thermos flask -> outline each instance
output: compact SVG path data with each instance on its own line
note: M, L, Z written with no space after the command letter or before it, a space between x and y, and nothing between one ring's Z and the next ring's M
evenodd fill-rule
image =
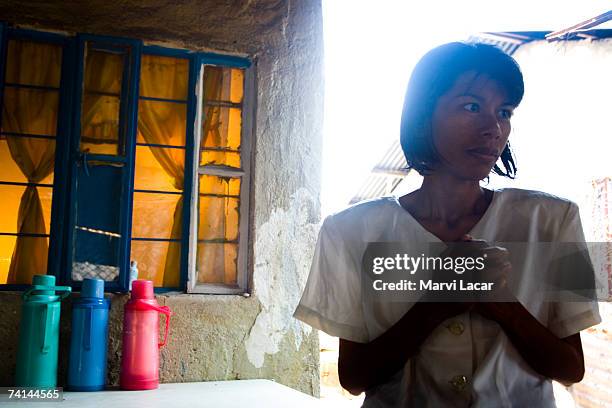
M34 275L31 288L23 293L22 315L20 324L15 386L23 387L52 388L56 386L57 378L59 327L61 307L61 300L69 295L71 291L70 287L55 286L55 276L49 275Z
M67 385L70 390L77 391L96 391L104 389L106 376L106 367L108 324L110 301L104 297L104 281L100 279L84 279L79 297L73 301L72 324Z
M168 334L171 311L167 306L160 307L155 300L153 292L153 282L148 280L135 280L132 284L131 298L127 303L124 310L123 339L120 378L120 388L126 390L144 390L157 388L159 383L159 348L166 344ZM159 312L166 315L164 341L159 343Z

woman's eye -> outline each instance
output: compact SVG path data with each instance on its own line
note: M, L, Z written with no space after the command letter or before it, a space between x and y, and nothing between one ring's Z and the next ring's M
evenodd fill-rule
M500 116L505 119L509 119L512 117L513 113L513 111L509 109L501 109L500 112Z
M476 103L468 103L463 106L467 111L474 112L479 112L480 110L480 106Z

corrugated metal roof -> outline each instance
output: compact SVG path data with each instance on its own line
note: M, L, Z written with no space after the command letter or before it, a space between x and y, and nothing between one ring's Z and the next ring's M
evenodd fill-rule
M349 204L351 204L367 199L386 195L392 193L399 184L408 173L407 167L407 163L400 145L399 140L395 140L384 155L380 162L372 169L370 174L361 187L357 194L351 199Z
M480 33L480 34L468 37L468 42L483 43L497 46L498 47L511 56L521 45L533 41L537 38L534 32L532 35L525 35L522 33ZM544 39L545 32L542 32L541 37L536 39ZM540 37L540 32L537 32L537 37Z

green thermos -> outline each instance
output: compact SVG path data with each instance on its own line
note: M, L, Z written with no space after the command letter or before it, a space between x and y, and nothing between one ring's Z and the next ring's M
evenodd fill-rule
M23 293L23 302L20 326L15 385L19 387L29 387L52 388L56 386L57 378L59 328L61 300L69 295L71 291L71 287L55 286L55 276L49 275L34 275L32 287Z

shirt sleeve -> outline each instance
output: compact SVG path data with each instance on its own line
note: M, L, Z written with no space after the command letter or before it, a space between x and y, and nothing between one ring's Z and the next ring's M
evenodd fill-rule
M554 334L561 338L572 335L601 322L598 305L594 295L589 299L581 301L561 301L553 303L550 311L549 328ZM561 244L566 243L571 243L577 247L573 259L583 263L583 267L579 267L580 273L591 274L587 276L577 276L581 280L594 282L594 273L585 242L578 206L574 203L570 202L565 218L561 226L558 240ZM574 262L561 262L566 267L576 267ZM566 276L571 276L578 271L574 270L569 272ZM597 289L593 287L593 295Z
M357 342L365 342L369 341L362 310L360 269L352 257L346 242L336 228L332 216L326 218L320 230L309 275L302 297L294 313L294 317L330 335Z

